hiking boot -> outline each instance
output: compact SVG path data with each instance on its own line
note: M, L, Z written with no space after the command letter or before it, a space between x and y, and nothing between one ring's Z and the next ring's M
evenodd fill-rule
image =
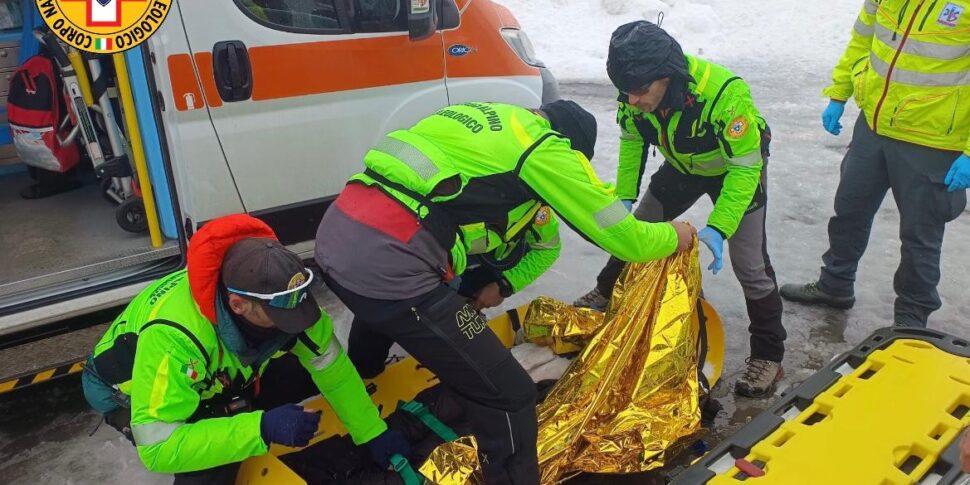
M781 296L787 300L804 304L815 305L819 304L828 306L833 308L846 310L852 308L855 302L855 297L851 296L846 297L836 296L827 293L820 288L817 281L802 285L790 284L786 284L781 287L780 292Z
M595 288L573 302L573 307L586 308L590 308L599 311L604 312L610 300L600 292L598 288Z
M743 376L736 382L735 389L735 393L741 396L753 398L760 398L772 396L778 384L784 376L784 372L780 363L761 359L746 358L747 368Z

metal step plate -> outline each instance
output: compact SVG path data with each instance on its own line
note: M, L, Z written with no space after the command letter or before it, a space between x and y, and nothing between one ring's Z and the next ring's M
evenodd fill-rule
M48 381L80 372L82 364L106 330L110 323L98 325L13 347L0 351L0 395L23 387Z

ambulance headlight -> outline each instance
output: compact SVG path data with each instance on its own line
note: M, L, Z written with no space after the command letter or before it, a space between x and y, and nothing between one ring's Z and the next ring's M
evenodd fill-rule
M502 36L516 54L527 64L536 67L545 67L544 63L536 58L533 45L527 34L523 30L512 28L504 28L500 30Z

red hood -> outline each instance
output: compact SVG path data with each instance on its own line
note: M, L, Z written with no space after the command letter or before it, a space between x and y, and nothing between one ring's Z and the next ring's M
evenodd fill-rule
M231 246L242 239L251 238L269 238L277 240L277 236L269 226L262 221L245 214L237 214L219 218L205 224L192 238L189 245L187 257L187 268L191 292L202 314L212 323L216 325L216 299L223 259Z

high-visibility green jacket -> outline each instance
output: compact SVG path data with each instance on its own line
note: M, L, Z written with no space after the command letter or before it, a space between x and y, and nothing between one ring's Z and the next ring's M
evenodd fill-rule
M853 96L864 113L869 126L878 134L908 142L945 150L959 151L970 155L970 0L864 0L862 9L855 24L848 47L833 72L833 83L823 91L823 95L842 102Z
M250 348L221 301L198 301L202 295L220 298L215 288L193 288L193 285L216 284L223 252L244 234L235 225L221 231L222 219L210 222L191 241L188 269L172 273L144 289L115 320L95 348L84 378L85 395L95 408L103 412L110 411L111 396L96 396L104 392L116 392L130 399L131 427L139 456L149 471L174 473L207 469L266 453L268 449L260 434L261 410L231 415L223 409L230 399L251 390L272 358L294 353L358 444L371 440L387 429L357 372L333 334L332 322L325 312L316 324L300 335L279 334L257 348ZM208 261L207 267L217 269L213 274L193 274L193 268L207 266L192 256L202 253L217 254L218 261ZM202 251L199 245L222 246L221 250Z
M515 291L521 290L550 267L560 252L556 215L592 242L624 261L648 261L672 255L677 245L676 231L668 224L652 224L635 220L616 197L613 185L600 181L584 154L571 149L570 141L552 129L548 120L526 108L496 103L468 103L444 108L408 129L392 132L363 158L367 171L351 178L352 183L376 184L422 217L422 224L440 233L439 240L450 254L454 272L461 275L470 255L490 254L503 261L520 249L522 238L532 248L504 275Z
M659 148L666 161L682 173L704 176L724 176L723 188L707 223L729 239L735 232L750 204L760 181L764 162L762 155L762 134L766 127L765 121L755 106L747 83L722 66L690 55L685 55L692 78L689 82L683 109L678 111L662 110L646 113L627 103L624 95L620 95L617 121L621 130L619 165L617 175L617 196L625 200L634 200L638 198L643 175L647 164L648 144Z

